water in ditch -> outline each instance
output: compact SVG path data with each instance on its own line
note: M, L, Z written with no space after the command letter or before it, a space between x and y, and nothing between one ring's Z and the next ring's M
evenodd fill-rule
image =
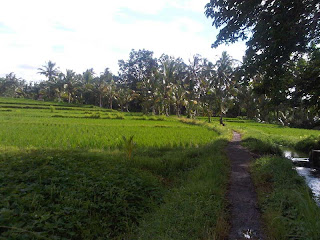
M310 168L308 155L294 150L289 148L282 148L283 153L284 157L285 157L291 160L295 163L296 167L295 168L299 175L303 177L304 177L305 180L307 184L312 191L314 195L314 198L320 208L320 170L311 167Z

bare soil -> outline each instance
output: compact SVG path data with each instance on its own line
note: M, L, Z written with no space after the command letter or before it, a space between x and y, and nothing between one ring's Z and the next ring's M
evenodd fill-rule
M249 166L252 159L250 152L240 145L241 135L234 131L232 140L228 145L226 150L231 163L231 176L229 189L227 197L230 204L230 213L231 217L230 221L231 225L231 229L229 235L229 240L256 239L264 239L261 226L260 214L257 203L257 198L253 183L249 171Z

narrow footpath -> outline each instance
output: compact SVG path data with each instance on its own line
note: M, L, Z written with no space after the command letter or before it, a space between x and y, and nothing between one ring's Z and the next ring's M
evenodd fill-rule
M228 145L226 150L231 163L231 175L229 191L227 196L231 207L230 211L231 219L230 218L231 228L229 235L229 239L232 240L252 239L256 240L259 239L264 240L261 227L260 212L259 214L257 203L257 198L253 183L249 171L249 166L252 158L249 152L241 146L241 136L238 132L233 132L233 139Z

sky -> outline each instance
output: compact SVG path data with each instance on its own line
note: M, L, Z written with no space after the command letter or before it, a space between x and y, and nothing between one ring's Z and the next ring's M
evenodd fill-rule
M39 75L37 69L50 60L56 63L61 72L71 69L78 73L83 73L86 69L93 68L96 74L100 74L107 67L116 75L118 71L118 59L127 60L131 49L144 49L154 51L154 57L159 57L163 53L176 57L182 57L186 63L195 54L199 54L214 62L224 50L235 59L242 60L246 48L243 42L236 43L228 46L223 45L213 50L211 46L218 32L212 25L211 19L207 19L204 14L204 7L209 0L100 0L57 0L53 1L45 0L0 0L0 78L11 72L28 81L37 81L44 80L43 76Z

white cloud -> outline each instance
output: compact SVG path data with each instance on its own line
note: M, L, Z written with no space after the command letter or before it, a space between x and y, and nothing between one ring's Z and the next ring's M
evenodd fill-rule
M51 1L45 0L12 0L3 2L1 8L0 23L4 24L11 31L0 32L0 51L1 55L0 62L0 77L12 71L19 76L29 80L38 80L42 78L35 70L49 60L55 61L62 71L68 68L80 73L91 67L98 73L102 72L105 67L109 67L115 74L118 68L117 64L119 59L127 59L131 49L140 49L144 48L155 52L157 58L163 53L183 57L186 61L196 53L213 60L225 49L234 57L240 59L244 51L244 44L237 44L227 48L222 46L215 50L209 48L215 37L215 32L209 21L204 21L203 9L208 0L164 0L160 1L140 0L122 0L114 1L94 0L90 1L62 0ZM133 22L127 21L133 17L126 18L126 8L141 16ZM170 21L160 14L171 8L177 12L177 16L171 16ZM200 13L203 18L198 19L187 15L191 13ZM32 66L27 68L21 66Z

